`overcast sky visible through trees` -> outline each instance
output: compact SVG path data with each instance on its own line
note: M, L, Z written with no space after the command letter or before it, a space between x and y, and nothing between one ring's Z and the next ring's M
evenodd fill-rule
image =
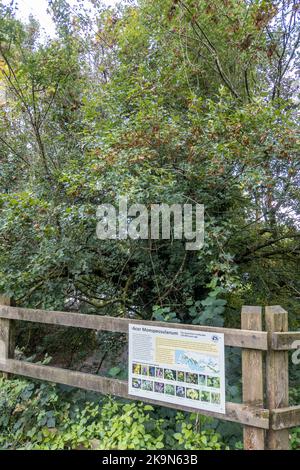
M47 12L47 8L48 4L47 0L17 0L16 3L18 6L18 17L24 20L28 18L31 13L34 17L38 19L42 27L45 31L47 35L54 36L55 28L50 16ZM103 3L110 5L117 3L116 0L103 0ZM69 4L77 4L76 0L69 0ZM10 4L12 0L4 0L4 4Z

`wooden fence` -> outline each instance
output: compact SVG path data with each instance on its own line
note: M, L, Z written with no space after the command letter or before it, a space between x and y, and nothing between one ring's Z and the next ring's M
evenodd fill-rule
M289 428L300 425L300 406L289 407L288 393L289 389L288 359L288 351L292 349L295 341L300 339L300 332L288 332L288 314L280 307L265 307L265 331L263 331L262 307L243 307L241 314L241 329L237 329L166 323L153 321L149 322L145 321L94 315L26 309L11 306L7 298L0 297L0 371L6 374L13 374L56 383L130 399L137 399L128 395L128 382L54 367L34 364L14 359L14 321L36 322L38 323L122 333L128 333L128 324L133 323L148 326L158 326L224 333L225 346L242 348L242 369L243 403L226 402L226 415L201 410L201 414L242 424L244 432L244 449L251 450L275 449L280 450L289 449ZM150 399L143 399L145 402L190 412L200 412L196 408L162 402Z

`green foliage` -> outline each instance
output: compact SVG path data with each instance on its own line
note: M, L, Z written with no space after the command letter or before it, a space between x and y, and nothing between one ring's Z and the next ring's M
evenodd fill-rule
M291 445L291 449L294 450L300 450L300 429L299 427L291 430L290 439Z
M196 324L222 326L224 322L223 315L225 311L226 300L216 298L223 289L217 288L215 290L210 292L207 298L201 301L196 301L195 304L192 300L188 301L186 305L189 306L189 314L193 319L192 323Z
M290 12L284 2L275 9L271 2L246 2L140 0L135 7L125 2L120 8L105 10L97 0L93 2L95 17L90 17L82 3L74 11L65 0L51 0L50 5L58 32L57 38L41 42L37 23L33 19L27 26L16 20L12 10L4 7L0 25L1 78L7 90L7 103L0 108L0 136L2 148L0 180L0 289L23 305L62 309L67 298L73 297L81 310L94 313L135 316L146 319L156 318L187 323L219 324L234 321L242 303L279 303L295 312L299 285L298 255L299 179L293 85L284 77L276 81L276 99L269 93L277 70L296 66L295 61L289 59L295 45L296 25L291 28L280 67L276 66L284 25L279 22ZM205 247L199 252L186 252L183 242L146 241L100 242L95 238L97 205L104 203L116 204L122 194L134 203L201 203L205 205ZM214 293L217 288L223 289L217 297ZM153 311L154 306L167 310Z
M46 384L36 384L23 380L6 380L0 379L0 449L7 449L46 450L65 449L93 449L118 450L133 449L137 450L174 449L213 449L218 450L224 448L218 434L210 430L199 432L198 428L199 417L195 415L188 415L181 413L172 413L169 419L162 409L139 403L126 403L108 398L98 398L94 397L93 401L86 401L84 392L64 391L61 388Z
M290 435L291 449L296 450L300 450L300 427L298 427L290 430ZM289 393L290 405L299 405L300 401L300 390L299 386L295 386L294 389L292 386L289 390Z
M170 307L166 307L154 306L153 309L153 320L165 322L178 323L180 323L180 321L177 317L176 313L171 311Z
M108 374L110 377L117 378L121 380L125 380L128 379L128 368L126 364L123 363L113 367L108 371Z
M179 448L183 449L192 450L200 449L207 450L220 450L225 447L219 442L218 436L213 430L207 431L203 431L199 433L195 433L193 425L190 423L182 423L181 428L181 433L175 433L174 437L178 442Z
M49 0L58 36L42 41L37 21L31 18L27 24L16 19L14 8L0 3L0 91L5 90L5 100L0 105L0 292L15 298L17 305L54 310L75 309L81 312L162 321L239 327L241 305L280 304L290 312L290 328L299 330L300 273L299 269L300 171L297 110L299 87L295 79L299 62L299 9L290 1L140 0L109 9L104 8L101 1L81 2L74 8L65 0ZM177 240L154 240L100 241L96 239L96 207L102 203L117 205L119 196L127 195L130 203L200 203L205 205L205 244L201 252L186 252L184 243ZM48 334L42 330L39 354L68 342L73 352L77 343L83 351L91 336ZM227 385L228 396L238 400L241 394L240 358L235 350L226 355L231 371ZM18 346L29 355L35 347L30 328L23 326L18 335ZM45 431L49 440L59 447L73 445L73 441L60 441L56 432ZM117 358L117 367L110 369L110 376L124 378L127 372ZM19 432L12 430L12 442L17 436L24 445L29 445L21 422ZM293 367L291 376L294 387L299 382L299 372ZM52 409L46 409L41 421L53 420ZM107 351L114 351L118 340L105 342ZM190 428L186 427L178 445L188 439ZM70 413L56 404L59 416ZM42 431L39 424L35 435L42 441ZM154 433L148 444L154 446L158 435ZM166 433L166 446L175 445ZM223 429L224 435L230 435L231 429ZM84 419L80 411L76 423ZM209 448L213 439L206 435ZM85 412L91 419L94 411Z

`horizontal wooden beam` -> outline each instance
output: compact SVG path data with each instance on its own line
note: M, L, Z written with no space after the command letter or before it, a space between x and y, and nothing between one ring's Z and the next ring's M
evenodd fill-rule
M273 409L271 421L271 426L273 430L278 430L290 428L300 426L300 404L299 406L287 407L274 410Z
M128 395L128 383L124 381L63 369L48 366L44 366L16 360L9 359L4 361L0 361L0 369L1 371L35 379L47 381L96 392L106 395L112 395L133 400L141 400L137 397ZM240 423L266 429L268 429L269 423L269 411L240 404L228 402L226 405L226 414L222 414L201 410L201 414L218 419ZM190 407L167 403L150 399L143 398L143 402L146 402L155 405L167 407L189 412L199 413L199 409Z
M83 314L66 312L61 312L38 310L19 308L14 307L0 306L0 318L48 324L60 326L73 327L96 330L101 330L128 334L128 324L133 323L146 327L167 327L181 329L188 329L198 331L204 331L224 334L225 345L229 346L253 349L264 350L268 350L267 337L267 333L258 331L236 329L215 327L162 322L152 321L147 321L125 318Z
M291 350L296 349L300 347L300 331L296 332L277 332L273 333L272 338L272 349L279 350Z

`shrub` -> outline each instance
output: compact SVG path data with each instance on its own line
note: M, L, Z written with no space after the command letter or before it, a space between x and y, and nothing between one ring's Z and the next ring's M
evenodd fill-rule
M101 397L90 394L89 401L86 393L44 383L36 383L21 379L8 380L0 379L0 449L52 450L59 449L77 449L124 450L128 449L143 450L168 449L214 449L218 450L225 447L220 438L213 430L199 430L199 415L181 413L161 408L157 408L138 402L126 402L108 397Z

